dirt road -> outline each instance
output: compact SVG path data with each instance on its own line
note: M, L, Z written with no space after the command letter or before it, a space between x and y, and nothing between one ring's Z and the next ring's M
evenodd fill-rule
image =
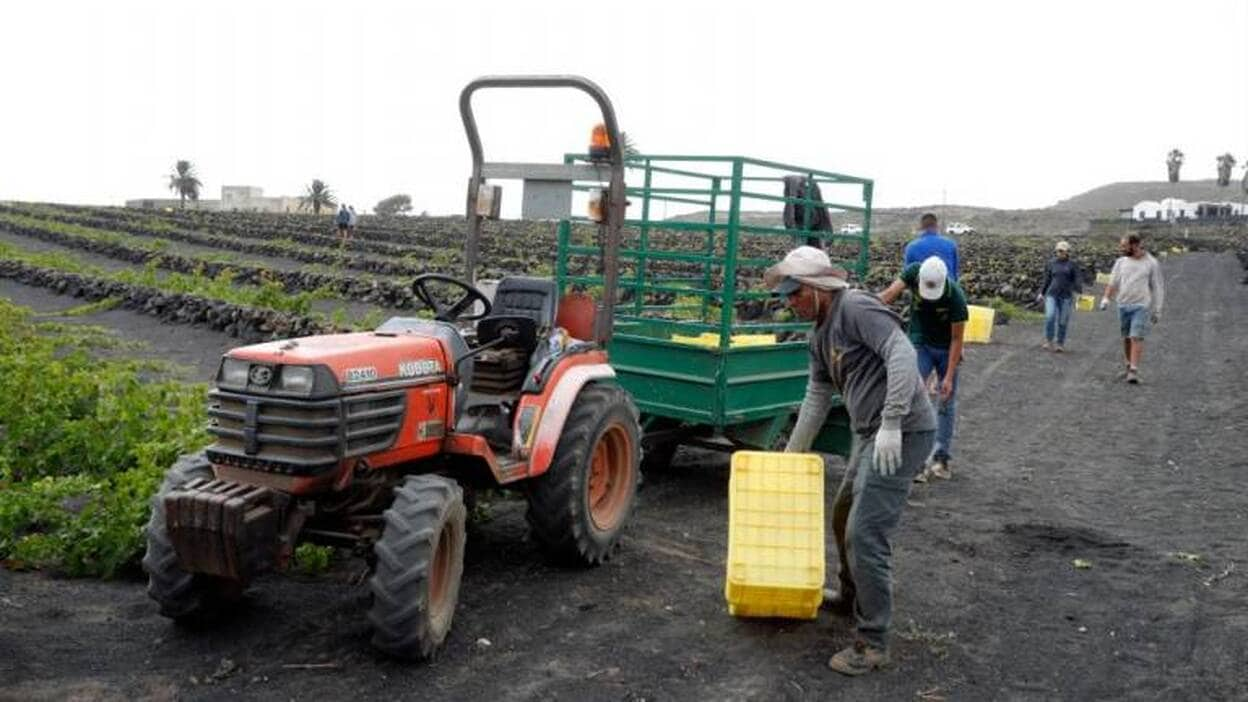
M1038 324L997 327L995 344L972 348L963 381L954 479L915 490L896 549L895 670L859 679L845 679L824 667L829 655L852 639L849 622L826 615L812 623L736 620L726 615L722 594L726 532L726 459L712 454L682 452L673 471L647 479L638 512L617 559L594 571L561 570L545 565L524 538L522 502L500 499L472 530L460 610L444 655L429 665L402 665L370 652L362 610L364 590L349 583L359 566L347 560L321 578L286 576L265 579L237 614L208 631L185 631L160 618L138 582L71 581L0 571L0 698L371 699L605 700L1006 699L1245 699L1248 695L1248 441L1248 290L1234 257L1194 254L1165 262L1169 299L1166 317L1150 339L1138 388L1115 381L1121 351L1113 313L1077 313L1067 355L1040 352ZM828 495L841 471L833 460Z

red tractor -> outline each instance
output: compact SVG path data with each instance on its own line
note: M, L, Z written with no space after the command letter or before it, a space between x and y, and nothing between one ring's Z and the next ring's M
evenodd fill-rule
M458 598L465 546L465 489L510 485L526 492L531 535L552 558L594 565L610 555L632 510L639 477L640 443L638 413L628 393L617 385L605 349L612 330L610 310L575 292L561 300L553 280L523 277L503 278L491 300L472 284L482 217L490 208L478 198L491 168L509 165L484 163L471 107L471 93L483 87L575 87L591 95L601 107L610 147L600 172L609 183L603 237L604 300L615 300L620 223L623 215L623 163L614 111L598 86L576 77L481 78L465 87L460 103L474 158L468 209L467 280L427 273L413 281L414 296L434 310L433 320L394 317L372 332L325 335L270 342L235 349L224 355L210 395L210 431L216 441L202 452L182 457L169 471L153 503L143 566L149 575L148 591L164 615L179 620L202 618L239 597L254 575L286 566L301 541L351 547L371 564L373 645L393 656L418 659L430 656L447 637Z

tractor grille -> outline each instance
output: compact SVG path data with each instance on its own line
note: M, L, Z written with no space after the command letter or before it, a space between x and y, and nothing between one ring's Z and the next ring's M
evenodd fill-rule
M386 449L395 443L405 410L406 392L402 390L355 395L327 400L304 400L237 393L217 389L210 392L208 414L211 420L209 431L217 440L208 450L209 460L219 464L294 475L315 475L335 468L341 460Z

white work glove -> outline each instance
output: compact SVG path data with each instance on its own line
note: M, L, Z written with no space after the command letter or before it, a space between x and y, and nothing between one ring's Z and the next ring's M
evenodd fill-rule
M883 476L890 477L894 475L902 462L902 433L900 427L887 428L882 425L875 436L874 445L873 466L877 473Z
M1108 308L1109 302L1108 298L1102 296L1099 306L1100 311L1104 311Z

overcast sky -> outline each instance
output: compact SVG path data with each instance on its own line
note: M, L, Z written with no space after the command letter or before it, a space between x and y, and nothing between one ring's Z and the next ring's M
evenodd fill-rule
M221 184L258 184L270 195L299 194L313 177L327 181L342 200L365 210L394 192L410 193L417 211L461 213L470 161L457 110L457 93L471 77L496 73L580 73L607 89L624 127L647 153L743 154L875 178L877 206L953 203L1011 208L1044 206L1091 187L1118 180L1163 180L1165 153L1176 145L1187 153L1184 178L1213 178L1216 155L1230 150L1242 165L1248 161L1248 1L1125 2L625 2L193 2L41 2L6 3L0 52L0 199L117 204L128 198L169 196L166 179L176 158L191 159L205 185L204 198L217 198ZM583 150L595 115L590 103L573 93L483 94L476 100L488 159L558 160L563 152Z

